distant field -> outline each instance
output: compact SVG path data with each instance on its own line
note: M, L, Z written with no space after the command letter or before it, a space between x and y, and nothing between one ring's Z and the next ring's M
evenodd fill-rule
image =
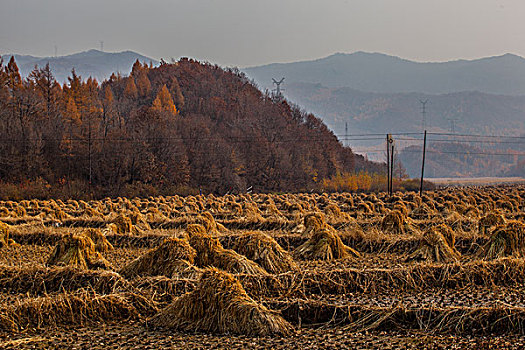
M436 184L437 185L485 185L508 184L512 184L525 183L525 178L519 177L479 177L477 178L426 178L426 180Z

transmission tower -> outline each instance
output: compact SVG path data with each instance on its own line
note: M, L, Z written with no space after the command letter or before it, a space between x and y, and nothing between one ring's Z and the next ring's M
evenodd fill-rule
M349 123L345 122L345 142L343 142L344 147L345 146L348 146L348 139L347 141L348 135L348 124Z
M446 119L450 122L450 126L449 130L451 133L455 133L456 123L459 120L455 118L448 118Z
M428 103L428 99L426 100L419 100L419 103L420 101L422 107L421 111L422 117L422 131L424 132L426 128L426 104Z
M285 90L280 88L281 84L284 82L285 78L283 77L282 79L278 81L272 78L273 83L276 87L276 88L272 90L278 98L282 98L282 91L284 91Z
M104 49L104 41L99 41L100 45L100 51L102 51L103 53Z

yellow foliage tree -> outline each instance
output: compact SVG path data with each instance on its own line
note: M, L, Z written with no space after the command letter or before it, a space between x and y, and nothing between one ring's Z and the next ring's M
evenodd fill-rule
M151 91L151 84L146 71L144 68L137 73L136 78L136 85L139 95L139 96L144 97L149 95Z
M81 116L74 99L72 96L68 98L65 109L65 113L68 121L71 123L80 124L81 122Z
M124 96L130 99L136 99L138 95L138 91L134 80L133 77L128 77L127 80L126 86L124 90Z
M163 85L157 94L156 98L153 102L152 108L156 111L165 111L170 113L174 115L179 114L174 103L171 95L166 85Z

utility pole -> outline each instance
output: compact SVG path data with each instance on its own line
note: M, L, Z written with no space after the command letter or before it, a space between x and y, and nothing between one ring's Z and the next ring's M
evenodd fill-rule
M423 190L424 172L425 160L426 150L426 146L427 132L425 129L424 134L423 152L422 163L421 177L420 188L420 197L422 196Z
M387 150L387 192L391 195L392 195L393 183L393 168L394 160L394 141L391 134L387 134L386 138Z
M419 100L422 106L421 115L422 113L422 130L423 132L426 128L426 104L428 103L428 99L426 100Z
M388 134L386 136L386 151L387 151L386 155L387 163L386 161L387 167L387 189L388 195L390 192L390 140L391 136L392 135Z
M392 148L390 151L390 195L391 197L394 193L394 140L392 140Z
M92 178L92 162L91 143L91 120L89 120L88 125L88 145L89 163L89 186L91 190Z

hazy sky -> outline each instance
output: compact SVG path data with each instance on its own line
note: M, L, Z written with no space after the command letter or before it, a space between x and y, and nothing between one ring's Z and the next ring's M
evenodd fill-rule
M441 61L460 58L474 58L497 55L509 52L525 56L525 0L261 0L64 0L0 0L0 53L17 53L52 57L56 44L59 56L98 47L103 39L105 51L133 50L155 59L188 56L228 66L245 66L319 58L338 52L368 51L385 53L420 61Z

